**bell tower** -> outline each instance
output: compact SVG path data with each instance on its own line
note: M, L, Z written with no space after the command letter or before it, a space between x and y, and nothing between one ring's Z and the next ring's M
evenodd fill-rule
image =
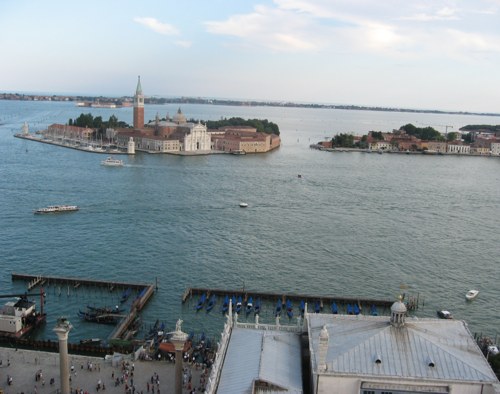
M138 81L136 91L134 96L133 119L133 125L134 129L142 129L144 126L144 96L142 92L141 82L140 80L140 76L138 76Z

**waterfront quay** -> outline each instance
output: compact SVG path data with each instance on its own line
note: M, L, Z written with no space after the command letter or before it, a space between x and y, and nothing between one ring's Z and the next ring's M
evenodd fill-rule
M126 291L130 289L129 294L134 291L138 293L133 301L129 311L126 315L119 317L123 317L111 334L108 340L125 339L129 339L133 334L132 326L138 317L139 313L145 306L154 293L157 284L151 284L111 281L66 277L37 275L18 273L12 273L12 280L22 280L26 282L28 292L38 286L45 286L54 285L65 286L69 289L71 287L77 290L80 286L95 287L101 287L106 289L111 292L116 289Z
M19 133L14 135L14 137L31 141L72 149L90 153L121 155L129 154L128 152L122 149L115 148L111 148L108 146L94 143L93 146L90 141L86 144L82 145L80 140L68 139L53 140L42 137L38 137L32 134L27 134Z

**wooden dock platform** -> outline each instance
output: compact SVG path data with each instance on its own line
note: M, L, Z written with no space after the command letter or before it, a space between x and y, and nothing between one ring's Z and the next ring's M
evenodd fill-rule
M372 305L383 308L390 308L396 300L390 300L344 297L328 295L310 295L291 293L279 293L255 291L244 289L239 290L229 289L190 288L187 288L183 294L181 302L185 303L194 296L198 296L205 293L209 299L209 295L214 294L219 297L223 297L226 295L233 296L241 296L244 302L250 295L254 298L259 297L263 300L272 301L276 302L280 298L285 303L286 299L290 299L293 303L297 303L302 300L312 307L317 300L322 306L329 307L333 301L340 305L352 304L356 304L360 306L368 307Z
M109 340L118 339L123 339L131 336L131 327L135 322L137 317L154 293L155 288L157 284L134 283L128 282L110 281L69 277L48 276L17 273L12 273L12 280L22 280L27 282L28 291L39 285L47 285L54 284L71 286L75 289L85 286L90 287L102 287L107 288L110 292L116 289L130 289L139 293L133 301L129 312L120 322L110 335Z

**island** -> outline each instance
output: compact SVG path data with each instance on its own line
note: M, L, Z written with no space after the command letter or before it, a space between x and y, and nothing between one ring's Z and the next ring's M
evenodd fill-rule
M311 148L330 151L355 151L385 153L403 153L446 154L484 156L500 156L500 126L484 125L468 125L460 128L458 132L447 132L443 134L431 127L420 128L408 123L391 132L371 131L359 137L348 133L341 133L328 140L311 145Z

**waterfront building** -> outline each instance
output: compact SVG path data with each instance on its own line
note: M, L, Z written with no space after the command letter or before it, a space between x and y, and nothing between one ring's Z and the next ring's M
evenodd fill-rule
M213 148L214 150L227 152L242 151L249 153L264 153L274 149L280 146L280 138L278 135L259 132L254 127L242 126L229 126L225 127L222 127L216 130L209 130L212 136Z
M134 97L133 130L127 129L121 129L116 132L116 140L117 146L125 148L129 146L131 137L135 145L135 149L145 151L152 153L205 154L211 152L211 139L206 126L200 122L196 123L188 122L180 107L171 121L168 117L164 121L160 121L157 114L155 121L144 124L144 97L141 84L139 77Z
M390 141L380 140L379 141L375 141L369 144L369 148L370 150L381 151L391 151L393 150L393 146Z
M234 322L229 315L221 340L207 388L207 393L246 392L253 393L268 391L278 392L302 393L302 387L314 394L332 393L345 394L451 394L494 394L500 392L500 383L469 331L465 322L457 320L425 319L407 318L407 307L399 300L391 306L391 316L338 315L317 313L311 314L305 312L303 325L299 317L297 326L281 326L278 319L276 325L261 325L256 318L255 324ZM299 376L303 383L297 383ZM301 370L308 375L302 376Z
M470 154L470 145L462 143L463 142L458 141L454 141L447 144L447 151L448 153L457 154Z
M491 154L496 156L500 156L500 142L492 142L491 145Z
M430 152L445 153L447 152L447 143L443 141L427 141L426 143L428 151Z

